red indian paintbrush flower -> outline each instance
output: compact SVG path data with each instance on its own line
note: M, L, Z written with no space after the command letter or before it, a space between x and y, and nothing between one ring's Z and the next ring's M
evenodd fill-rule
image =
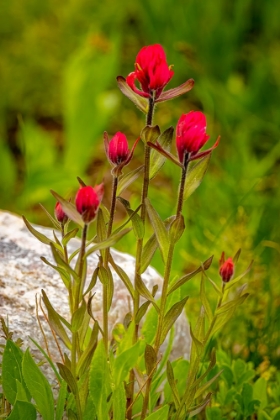
M191 111L187 114L183 114L180 118L177 125L176 132L176 142L177 150L180 162L182 163L184 159L184 154L190 154L195 155L203 146L206 143L210 136L206 134L206 117L202 112L198 111Z
M58 202L57 202L54 210L55 216L58 221L59 222L65 224L68 219L68 217L63 210L61 204Z
M126 161L129 155L129 151L127 138L126 137L123 133L119 132L117 132L109 142L105 144L105 148L107 156L111 163L115 165L118 165Z
M103 197L103 183L94 187L88 186L81 186L77 193L75 201L77 211L81 214L83 219L84 223L90 223L95 218L101 201Z
M168 66L165 53L163 47L159 44L155 44L150 46L146 46L141 49L136 58L135 67L135 71L131 73L127 76L126 81L130 88L136 93L144 97L150 97L155 91L155 100L161 95L162 91L172 77L174 73L170 66ZM140 83L142 90L138 89L135 84L136 79Z
M108 160L116 167L113 169L113 173L116 177L122 173L122 168L129 163L132 158L134 150L140 138L136 140L130 152L128 146L128 142L126 137L123 133L119 132L116 133L110 141L107 132L104 132L104 140L105 150Z
M225 260L225 255L223 251L220 261L220 266L219 273L224 283L228 283L232 277L234 273L234 263L232 258L227 258L229 259Z

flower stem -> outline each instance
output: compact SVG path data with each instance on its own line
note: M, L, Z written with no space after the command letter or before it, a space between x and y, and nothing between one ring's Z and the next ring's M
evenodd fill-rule
M105 283L103 286L103 329L104 343L106 354L108 353L108 309L109 311L108 304L108 287ZM112 229L115 211L116 205L116 198L118 183L118 177L114 176L113 175L112 188L111 205L110 210L110 214L107 231L107 239L109 238L112 232ZM110 248L106 248L104 255L104 268L108 270L108 265L110 250Z
M157 356L158 354L161 343L161 339L163 324L166 309L168 286L171 272L175 243L170 241L168 252L165 268L161 297L159 317L156 335L154 349ZM177 202L177 206L176 219L180 216L182 210L183 204L184 189L185 185L187 171L188 161L188 156L189 155L185 154L184 159L184 163L182 171L179 190ZM152 383L153 375L152 375L147 382L145 395L144 397L141 415L141 420L144 420L147 412L149 402L150 388Z
M149 185L150 171L150 154L151 150L149 146L145 143L144 154L144 173L142 190L141 201L141 211L140 216L144 226L145 226L146 216L145 200L148 196ZM140 301L140 296L138 291L136 287L137 275L141 277L140 273L142 253L143 247L143 238L137 240L136 257L135 267L134 288L134 301L133 310L134 320L136 319L136 315L139 309ZM130 372L130 377L129 381L130 385L128 390L127 407L127 419L131 420L132 416L132 405L134 390L134 383L135 375L132 369ZM149 107L146 122L147 127L152 125L155 102L154 101L154 96L149 96ZM139 326L135 325L134 335L133 339L133 343L137 343L138 334L138 330Z

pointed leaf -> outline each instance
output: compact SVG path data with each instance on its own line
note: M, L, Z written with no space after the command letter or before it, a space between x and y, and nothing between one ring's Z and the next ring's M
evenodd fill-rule
M110 255L109 260L110 263L125 285L130 294L132 298L133 300L134 298L134 289L130 279L123 269L119 266L118 266Z
M202 272L201 281L200 292L200 296L201 302L204 307L205 312L208 319L211 324L213 317L213 316L210 304L207 298L205 288L205 278L203 273Z
M143 130L141 131L140 136L144 143L148 143L149 142L154 143L160 135L160 130L158 125L154 126L145 126Z
M62 241L62 245L65 246L66 246L71 239L75 237L76 237L77 233L79 232L79 228L76 228L68 232L67 233L63 238Z
M66 381L62 380L60 384L59 392L56 405L56 409L55 420L61 420L63 419L64 409L66 402L68 393L67 390L67 385Z
M165 91L157 98L155 102L161 102L169 100L177 97L180 96L189 91L193 88L194 84L194 80L192 79L190 79L188 80L179 86L175 88Z
M42 208L49 219L54 226L56 228L54 229L61 230L61 226L59 222L53 217L41 203L39 203L40 207Z
M184 200L185 200L199 187L206 172L210 161L211 154L209 154L204 157L190 169L187 173L187 174L184 191Z
M11 405L15 404L17 391L16 382L17 380L22 383L23 382L22 371L22 367L21 369L23 355L22 351L16 345L13 341L7 340L3 355L2 364L2 384L4 392L6 398Z
M192 346L193 349L193 345L194 345L196 352L197 355L200 355L201 354L203 350L203 346L202 342L201 342L194 336L191 326L190 327L190 334L193 341Z
M63 210L66 215L73 221L82 227L84 226L84 223L81 214L77 211L75 206L70 202L66 200L58 194L55 191L51 190L52 195L56 198L56 200L60 203Z
M125 235L132 230L130 229L132 228L127 228L123 230L115 234L114 234L104 241L97 243L93 246L85 253L85 258L84 256L85 260L89 255L98 250L103 250L101 249L109 248L115 244L117 242Z
M41 242L45 244L50 245L51 241L52 243L53 241L38 231L34 228L33 227L27 220L23 215L22 217L24 222L26 226L30 232L31 233Z
M207 405L208 405L211 400L211 393L209 393L203 401L202 403L195 407L189 412L189 417L187 418L191 418L195 416L204 410Z
M53 362L46 352L34 339L29 336L29 338L39 350L44 356L50 365L56 377L58 382L60 383L61 382L61 378Z
M74 396L76 396L78 393L78 388L77 383L71 371L68 367L61 363L57 363L57 364L61 377L65 380Z
M195 394L195 399L201 396L211 385L218 377L222 374L223 370L221 370L213 377L199 388L197 390Z
M62 322L66 325L71 331L71 327L69 323L61 316L55 311L50 302L44 290L42 290L42 298L45 305L47 309L49 322L52 328L63 341L66 346L70 349L71 347L71 342L62 324Z
M47 265L48 265L58 272L60 274L61 278L67 289L69 289L70 282L70 278L69 273L65 272L67 271L61 267L56 266L50 263L46 258L42 257L40 257L43 262Z
M141 274L147 269L150 264L153 257L158 247L158 242L155 234L153 234L146 243L143 249L142 254L141 261L140 274Z
M185 297L185 298L178 302L174 304L164 317L162 330L161 335L160 343L162 344L164 341L169 331L174 324L177 319L181 314L188 299L188 297Z
M29 349L27 349L23 357L22 366L22 370L25 382L31 394L33 399L35 400L37 409L42 416L43 420L53 420L54 416L54 400L51 388L47 380L43 374L38 367L30 354Z
M169 409L169 405L164 405L164 406L160 408L151 414L147 416L145 420L167 420L168 418Z
M132 183L138 178L143 171L144 169L144 165L141 166L126 174L119 178L119 180L117 190L117 195L119 195Z
M151 303L150 301L146 301L141 305L136 314L135 321L136 325L138 325L146 313Z
M181 237L184 232L185 228L184 218L182 214L180 213L172 223L170 227L169 234L169 239L170 243L175 244Z
M71 324L71 329L73 333L78 332L82 325L84 317L86 310L86 304L84 300L83 300L81 305L73 314Z
M180 397L175 380L174 375L173 369L171 364L168 360L167 362L166 369L168 383L169 383L173 397L174 402L176 410L177 410L180 405Z
M167 150L165 149L157 142L156 143L148 142L147 145L158 153L162 155L164 158L169 160L178 166L182 169L183 169L183 166L175 156Z
M249 295L249 293L246 293L241 296L231 301L224 304L217 309L216 314L217 315L219 315L226 312L231 309L236 307L242 304Z
M128 349L124 351L119 355L115 359L113 367L113 376L115 385L119 386L118 385L123 382L128 375L130 370L136 365L140 352L143 342L139 341Z
M254 261L252 260L247 269L241 274L237 277L232 280L228 283L227 282L225 290L227 290L229 289L244 277L251 269Z
M203 270L207 270L211 265L213 258L213 256L210 257L210 258L205 261L202 265L192 272L185 275L177 281L176 282L175 284L171 285L170 290L169 288L168 295L169 295L178 288L180 287L192 278L197 274Z
M146 371L147 375L150 375L156 365L157 361L157 356L154 349L151 345L147 344L146 343L145 352L145 356L144 354L145 359L145 363Z
M163 222L160 218L158 214L153 207L148 199L146 199L145 202L146 208L151 222L155 232L163 260L165 262L167 261L167 257L169 248L169 241L167 231Z
M16 402L11 413L9 414L8 419L11 420L36 420L37 416L36 410L33 404L30 403L25 401L16 401Z
M146 98L142 97L134 92L128 85L126 81L126 79L121 76L118 76L117 79L118 86L122 93L132 101L140 110L146 114L148 113L148 101Z
M134 211L130 208L130 206L129 202L121 197L118 197L118 199L122 204L130 217L132 224L134 233L137 239L142 239L144 236L144 225L142 220L140 216Z
M151 151L150 162L150 169L149 173L150 177L150 180L154 178L164 164L166 160L166 157L159 153L154 149ZM174 129L173 127L170 127L161 134L158 139L157 142L163 149L169 152L170 152L171 145L173 137Z
M126 417L126 395L124 385L125 384L121 383L114 389L112 398L113 402L113 406L114 420L124 420Z
M158 313L159 313L159 308L154 298L142 280L140 275L136 275L136 288L139 294L144 297L153 304L153 305Z

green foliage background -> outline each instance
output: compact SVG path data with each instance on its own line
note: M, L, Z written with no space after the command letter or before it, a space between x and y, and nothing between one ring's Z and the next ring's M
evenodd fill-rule
M174 65L175 74L169 87L175 87L191 77L195 79L195 88L182 98L158 106L154 120L163 130L176 123L181 114L199 108L207 114L210 143L221 133L221 143L213 155L208 173L196 193L189 199L185 208L187 231L178 248L174 266L174 275L189 270L214 253L216 260L210 275L217 276L218 258L223 250L231 256L241 247L243 251L236 271L242 272L254 257L255 263L249 279L250 298L229 327L224 329L221 339L224 348L258 364L266 358L276 365L280 355L280 338L277 326L280 314L279 287L279 166L280 152L279 135L280 1L238 0L231 2L224 0L153 0L114 2L110 0L75 0L63 1L11 0L0 4L0 77L1 83L0 108L0 208L24 214L33 222L48 223L37 205L39 201L51 211L54 205L49 188L67 197L74 194L78 184L75 179L77 174L91 184L105 180L107 196L104 203L109 203L110 187L110 170L103 151L103 130L112 135L117 131L124 131L132 143L144 125L144 117L117 89L115 77L120 74L125 76L132 71L136 54L142 46L157 43L164 45L169 63ZM179 171L167 162L162 175L155 179L151 188L152 201L164 219L174 212ZM196 298L199 288L193 282L187 289L194 298L190 300L189 319L199 310ZM126 196L134 207L138 202L139 185L134 185ZM124 252L132 249L134 240L132 235L120 242ZM138 145L135 155L135 167L142 160L142 145ZM160 258L155 258L155 266L162 272ZM121 206L118 214L122 217Z

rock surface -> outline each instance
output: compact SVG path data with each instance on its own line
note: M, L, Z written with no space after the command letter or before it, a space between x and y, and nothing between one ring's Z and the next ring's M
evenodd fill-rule
M49 261L53 260L50 249L47 245L41 243L30 233L20 217L0 210L0 316L7 320L14 339L21 337L24 349L29 346L36 357L42 360L42 355L28 337L34 338L45 349L42 333L40 331L36 317L35 302L35 296L40 294L43 288L53 306L63 317L67 318L68 310L67 294L66 289L57 272L42 262L41 256L46 257ZM119 277L113 272L115 290L109 318L110 331L117 322L122 322L125 316L129 311L129 294ZM176 325L173 358L189 356L190 338L188 325L185 316L182 315ZM123 269L131 279L133 279L135 259L129 255L121 253L112 249L113 258ZM97 320L102 323L102 286L98 280L94 290L95 294L93 301L93 312ZM160 276L153 268L149 267L143 276L144 281L149 290L157 283L161 289L162 280ZM88 278L90 278L98 262L98 254L92 254L88 260ZM35 227L41 232L53 239L52 229L41 227ZM61 361L56 347L51 345L50 349L55 361ZM70 244L71 251L79 247L80 239L71 239ZM52 341L50 332L45 322L44 327L47 331L47 337L51 343ZM43 313L39 311L40 320L44 323Z

